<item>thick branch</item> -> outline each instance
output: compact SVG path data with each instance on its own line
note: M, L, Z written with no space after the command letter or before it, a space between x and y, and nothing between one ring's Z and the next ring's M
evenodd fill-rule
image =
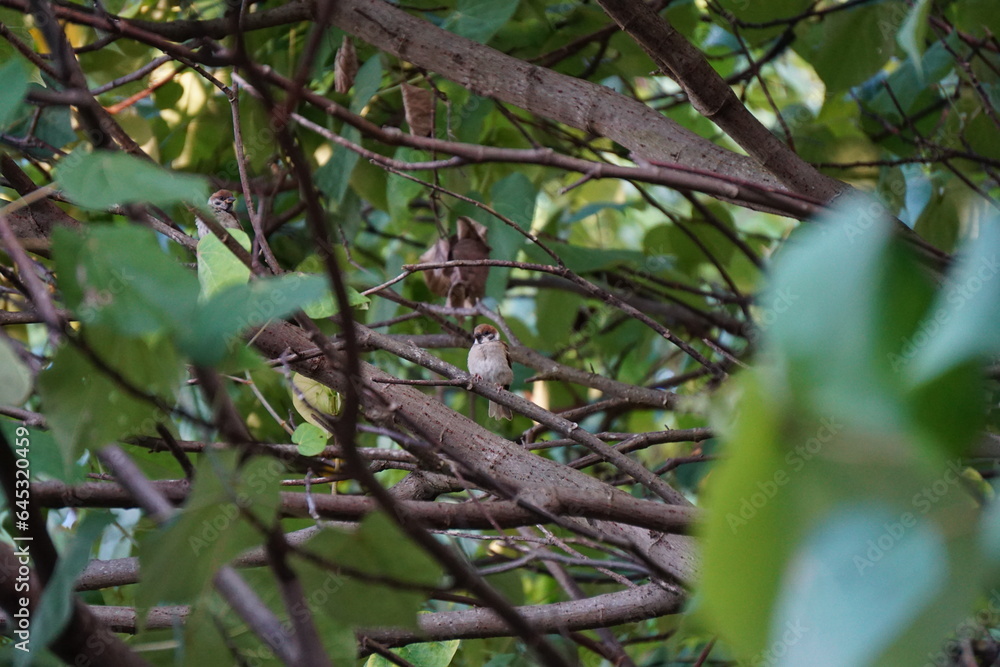
M442 452L470 467L475 475L517 491L535 488L562 487L606 494L612 503L629 495L589 476L534 454L487 430L415 388L403 385L379 384L373 380L393 377L366 363L361 363L362 406L369 419L404 425L419 433L436 434ZM693 539L686 536L664 534L618 523L599 521L594 524L609 537L632 545L634 550L680 580L691 581L696 569ZM286 323L273 323L250 334L255 346L269 357L276 358L311 349L314 345L301 330ZM319 357L290 363L292 369L339 391L343 390L347 381L340 371ZM373 332L357 324L362 341Z
M794 191L827 201L850 188L846 184L824 175L803 160L758 121L740 101L729 86L697 49L693 46L664 19L656 14L646 3L627 0L598 0L601 7L645 50L664 73L674 78L687 94L693 105L700 113L720 127L764 167Z
M543 633L555 633L613 626L680 612L684 597L676 591L665 589L655 584L647 584L622 591L594 596L589 598L546 605L517 607L517 611ZM389 646L398 646L416 642L468 638L483 638L509 635L509 626L490 609L477 608L461 611L421 614L417 616L418 631L384 628L361 630L363 636ZM117 632L135 632L135 610L131 607L100 606L91 608L93 613ZM188 612L187 607L158 607L150 611L145 627L150 630L170 628L177 618L184 619Z
M558 487L525 490L518 499L551 514L611 520L668 533L687 533L701 514L697 508L671 505L635 498L626 494L611 497L605 493L596 493L592 490ZM421 522L431 528L443 530L457 528L474 529L505 528L545 523L545 518L514 501L451 503L399 500L398 505L405 518ZM108 508L128 508L145 506L129 490L117 484L102 482L70 485L57 481L46 481L33 484L33 501L40 507L53 508L82 506ZM292 492L281 492L280 497L281 514L286 517L308 517L312 509L321 518L342 521L358 521L379 507L372 498L360 496L338 496ZM189 485L186 480L150 481L150 486L161 497L179 505L188 497Z

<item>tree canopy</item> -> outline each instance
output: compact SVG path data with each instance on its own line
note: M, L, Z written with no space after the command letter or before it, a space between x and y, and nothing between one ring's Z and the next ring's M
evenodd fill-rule
M999 656L1000 514L994 504L1000 368L1000 15L993 0L575 0L296 0L288 3L0 0L0 480L0 659L11 664L455 665L987 665ZM508 344L515 378L509 391L466 371L474 325L493 324ZM489 419L487 400L512 409L513 421Z

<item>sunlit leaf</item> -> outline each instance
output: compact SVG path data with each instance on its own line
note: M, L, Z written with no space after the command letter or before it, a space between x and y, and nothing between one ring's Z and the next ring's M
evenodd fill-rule
M304 423L297 426L291 437L292 442L297 445L299 453L305 456L315 456L323 452L330 437L330 433L324 429L311 423Z
M197 247L198 265L198 276L203 298L209 298L223 289L232 285L244 284L249 280L251 273L250 269L226 247L220 239L212 233L200 239ZM230 236L249 252L251 248L251 242L246 232L239 230L229 230Z

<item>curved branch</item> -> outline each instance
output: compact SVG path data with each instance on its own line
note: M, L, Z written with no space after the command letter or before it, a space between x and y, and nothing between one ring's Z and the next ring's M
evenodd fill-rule
M597 0L605 12L645 50L664 74L670 76L684 89L695 108L708 119L714 122L752 156L761 165L794 191L827 201L851 188L847 184L822 174L802 159L757 120L741 102L729 86L698 50L694 47L662 17L658 15L645 3L626 0Z

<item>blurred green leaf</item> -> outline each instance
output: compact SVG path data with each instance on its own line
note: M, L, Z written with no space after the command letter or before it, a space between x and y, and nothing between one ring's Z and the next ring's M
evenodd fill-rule
M239 553L260 543L261 535L245 518L244 513L252 513L267 526L276 518L279 484L285 468L273 459L253 458L238 466L239 452L230 450L224 452L214 451L203 456L198 463L194 484L184 508L166 525L140 543L139 554L142 571L156 573L154 577L144 577L136 595L136 604L143 610L158 604L189 603L209 586L213 575Z
M740 656L782 664L915 664L960 620L982 578L982 562L968 540L976 513L965 490L961 455L979 431L983 411L981 383L971 366L949 366L954 371L918 387L897 361L927 314L933 291L908 250L896 240L879 204L869 199L848 201L791 238L775 266L770 285L757 301L772 324L764 330L765 363L742 375L736 387L738 402L733 422L721 425L728 458L711 474L711 511L705 528L703 592L706 617L723 632ZM978 303L983 312L997 313L995 303Z
M194 275L161 250L152 232L139 227L119 227L104 226L91 228L84 235L59 227L53 232L53 248L59 285L70 308L74 310L82 322L107 326L126 335L139 336L170 330L180 323L193 321L197 306L198 284Z
M39 375L38 390L53 434L69 459L75 459L84 448L97 448L127 435L153 432L155 424L168 418L155 405L132 394L75 347L66 344L57 350L50 366ZM172 346L162 339L142 339L127 337L105 327L89 326L83 337L96 356L137 389L170 401L180 379L181 364Z
M303 310L310 318L317 319L331 317L339 312L339 308L335 297L331 291L327 291L319 300L310 303L303 306ZM370 298L365 296L350 286L345 286L349 304L353 307L363 310L367 310L371 302Z
M68 483L78 483L84 481L84 468L75 464L77 457L74 452L60 446L54 437L52 431L26 426L19 422L0 420L0 428L10 443L18 443L23 444L26 440L30 448L31 474L33 480L55 479Z
M843 505L819 522L802 541L788 569L776 607L769 644L780 665L872 665L871 658L882 653L919 613L945 583L949 563L943 537L935 525L917 521L912 513L901 514L890 506L874 504Z
M801 22L796 31L798 37L793 44L795 51L812 66L825 85L828 94L838 93L863 82L877 72L893 55L896 20L899 10L891 1L868 4L829 14L820 22ZM862 43L865 48L854 48L853 45Z
M68 547L59 556L54 573L42 592L39 606L32 616L31 652L19 655L22 659L14 663L27 665L31 663L29 656L38 654L53 640L60 635L70 618L77 598L75 588L77 579L89 562L94 544L100 537L105 528L113 522L114 516L106 510L88 512L76 531Z
M14 57L0 67L0 81L4 89L4 94L0 99L0 129L4 129L17 117L22 102L27 92L30 80L28 69L25 62L20 57Z
M212 365L220 362L225 356L230 339L249 327L288 315L308 304L321 299L326 292L327 286L325 278L318 275L287 274L277 277L259 279L247 284L232 285L220 291L198 307L192 320L176 323L178 347L197 365Z
M0 404L11 406L21 406L30 394L33 384L32 374L30 370L17 353L12 342L5 337L0 337Z
M396 525L380 512L366 516L357 531L345 533L331 529L323 530L307 543L308 550L338 564L374 576L425 587L438 586L442 574L439 565L421 549L399 549L407 540ZM306 590L325 592L321 605L324 613L351 627L362 627L379 624L415 628L417 615L428 595L420 590L366 582L321 569L309 562L304 562L298 567ZM385 594L392 589L392 595Z
M917 0L912 6L906 19L903 23L897 36L897 41L915 65L918 76L922 76L922 57L924 50L924 43L928 27L928 17L932 4L929 0Z
M726 638L742 655L754 655L763 650L770 630L770 613L782 574L781 566L792 550L794 542L788 538L796 526L788 525L793 497L784 488L806 463L802 456L793 456L787 460L779 445L781 422L779 396L758 375L746 374L739 379L739 408L735 422L725 433L725 441L741 443L728 452L729 462L713 471L711 489L711 509L704 527L703 574L700 590L704 598L705 613L717 628L724 629Z
M485 44L513 15L519 4L519 0L458 0L457 7L442 27L468 39Z
M156 205L167 205L180 202L201 203L207 200L209 194L207 181L201 177L166 170L155 164L124 153L100 151L92 153L84 153L78 149L60 162L56 172L57 185L62 188L69 199L81 206L94 209L104 209L114 205L138 202Z
M923 381L934 377L968 361L982 359L1000 354L1000 256L1000 216L993 214L985 218L980 226L978 238L968 241L929 314L909 342L908 352L897 360L916 382Z
M906 421L900 388L904 381L890 364L930 304L931 288L912 258L891 242L892 230L883 206L874 200L858 198L844 202L820 221L792 237L780 263L776 266L771 285L757 302L774 323L767 332L771 348L788 361L792 382L798 388L811 388L800 395L810 397L819 412L868 422L872 428L898 428Z

